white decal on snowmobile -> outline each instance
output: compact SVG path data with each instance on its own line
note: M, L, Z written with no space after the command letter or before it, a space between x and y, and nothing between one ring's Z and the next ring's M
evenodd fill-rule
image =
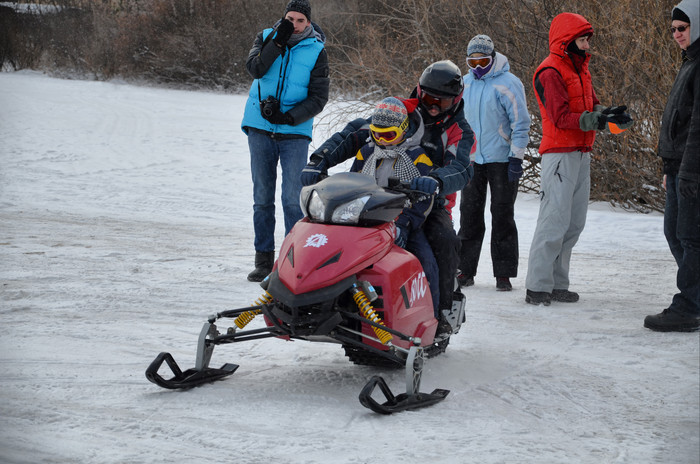
M326 235L322 234L315 234L308 237L306 243L303 247L307 247L311 246L319 248L327 243L328 239Z
M426 277L424 272L421 272L418 276L413 279L410 284L410 306L413 306L415 301L423 297L426 293L428 286Z

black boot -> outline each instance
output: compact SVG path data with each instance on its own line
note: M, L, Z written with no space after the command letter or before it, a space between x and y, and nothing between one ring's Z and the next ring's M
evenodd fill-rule
M452 331L452 327L450 323L442 316L438 318L438 325L436 331L435 338L442 338L451 335Z
M526 296L525 301L530 304L537 305L543 304L545 306L550 306L552 299L552 294L548 292L537 292L529 290L526 290Z
M700 317L689 314L677 312L668 308L659 314L647 316L644 321L644 327L648 328L655 331L666 332L691 332L700 330Z
M551 296L552 301L570 303L579 302L579 294L565 289L553 289Z
M274 261L274 251L269 252L256 252L255 259L255 268L247 277L248 280L252 282L261 282L264 278L268 276L272 270L273 265Z

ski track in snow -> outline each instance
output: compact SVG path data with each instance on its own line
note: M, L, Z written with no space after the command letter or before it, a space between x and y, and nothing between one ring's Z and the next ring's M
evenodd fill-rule
M372 375L381 373L397 394L404 388L403 372L351 365L338 345L268 340L217 347L211 365L233 362L242 366L229 379L183 392L162 390L145 379L144 370L159 351L170 351L183 368L192 367L199 330L209 314L250 304L262 293L258 285L245 280L253 262L251 189L246 138L239 129L245 96L171 90L110 83L52 79L34 72L0 73L0 353L0 463L162 463L202 461L248 463L331 463L417 462L452 463L696 463L700 461L699 334L658 334L642 328L643 316L663 310L675 291L675 266L662 234L662 216L621 212L602 204L591 205L587 225L572 259L572 289L582 294L580 303L535 307L524 303L524 278L538 204L535 196L521 194L515 209L520 233L520 274L511 293L496 293L490 270L488 230L475 287L467 288L467 321L444 355L427 361L421 390L451 389L448 399L430 408L387 416L376 415L358 404L357 393ZM281 243L281 213L278 217L277 246Z

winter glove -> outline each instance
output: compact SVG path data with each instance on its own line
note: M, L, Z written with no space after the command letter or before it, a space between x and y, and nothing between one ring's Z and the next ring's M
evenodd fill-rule
M408 239L409 231L408 227L396 224L396 237L394 243L401 248L405 248L407 244Z
M275 109L275 111L267 117L264 113L263 117L271 123L277 125L294 125L293 119L288 113L284 113L279 109Z
M678 187L680 195L685 199L690 199L697 198L698 192L699 183L688 179L679 178L678 183Z
M300 178L302 185L306 186L314 184L318 182L322 176L327 174L327 162L322 156L314 153L312 154L309 162L302 171Z
M625 113L621 113L619 114L613 114L607 115L607 125L608 129L611 133L618 134L631 127L634 121L629 114Z
M599 111L584 111L581 115L579 119L579 126L582 131L603 130L606 126L608 115L604 114Z
M412 179L410 187L413 190L417 190L431 195L439 193L439 184L438 180L432 177L428 176L415 177L417 178Z
M515 157L510 157L508 167L508 178L509 182L514 182L518 181L521 176L523 172L522 165L523 160Z
M273 42L280 48L284 48L294 31L294 26L292 22L288 20L283 18L277 28L277 32L275 38L274 36Z
M617 115L625 113L627 109L627 105L620 105L622 106L608 107L607 107L601 110L601 113L607 115ZM599 106L595 108L597 110Z

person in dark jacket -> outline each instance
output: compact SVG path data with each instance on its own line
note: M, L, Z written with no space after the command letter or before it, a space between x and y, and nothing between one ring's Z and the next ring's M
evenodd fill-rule
M311 21L311 8L307 0L292 0L287 5L284 17L271 28L265 29L257 35L246 63L247 70L254 79L250 89L241 126L248 138L253 189L255 268L248 276L248 280L260 282L271 272L274 260L275 196L278 162L282 169L282 203L286 234L303 215L299 205L301 185L299 176L307 161L309 143L312 137L313 117L321 112L328 100L329 92L329 72L327 55L324 45L325 37L320 27Z
M455 195L471 180L473 169L469 161L474 141L474 135L464 116L462 96L464 86L460 69L450 60L434 62L424 70L409 100L405 101L419 113L423 120L425 131L420 144L435 166L428 176L420 176L412 181L412 188L431 194L437 194L437 203L422 226L437 260L439 269L440 310L451 309L456 274L459 262L459 240L454 230L450 213L445 205L454 204ZM351 122L341 131L335 134L314 151L302 174L302 184L307 185L314 184L327 169L351 158L368 139L371 120L359 118Z
M672 254L678 266L677 283L679 293L675 294L669 307L659 314L647 316L644 321L644 326L654 331L695 331L700 329L700 132L700 0L684 0L672 9L671 33L681 49L683 61L669 96L663 115L657 153L663 160L666 197L664 220L664 232Z
M382 187L388 187L390 177L394 177L404 182L408 182L418 177L426 175L433 169L433 163L420 145L424 130L423 122L417 112L413 111L409 114L404 102L394 97L389 97L384 99L375 106L370 127L371 140L360 148L350 169L351 172L360 172L371 177ZM444 332L451 325L440 317L439 306L438 266L422 227L434 204L434 195L427 196L405 208L395 221L396 231L395 243L415 255L421 263L432 296L435 316L443 325L438 327L438 332Z
M572 303L579 300L579 294L569 290L569 269L572 250L585 226L590 190L590 155L597 130L610 129L611 123L624 130L634 122L626 112L626 106L606 107L600 104L594 90L588 64L591 56L587 52L593 31L591 24L582 16L574 13L561 13L552 20L549 33L549 55L538 67L533 77L533 83L542 121L542 138L538 151L542 156L540 205L538 218L529 254L526 282L526 303L550 305L552 301Z

